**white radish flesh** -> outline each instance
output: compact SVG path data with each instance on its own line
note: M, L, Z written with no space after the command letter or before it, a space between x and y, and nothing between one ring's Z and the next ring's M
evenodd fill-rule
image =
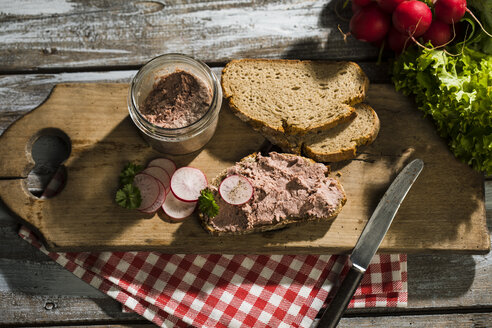
M169 193L166 198L162 207L165 214L171 219L176 220L180 220L185 218L191 215L194 211L198 202L188 202L182 201L175 197L173 193Z
M147 174L157 179L162 184L165 189L166 194L169 192L170 188L170 180L171 180L170 176L163 168L156 166L151 166L153 167L148 167L144 170L141 172Z
M171 177L176 170L176 165L172 160L165 158L158 158L153 160L146 166L149 167L155 167L153 166L159 167L165 170L168 174Z
M142 209L139 211L146 213L153 213L157 211L163 204L166 198L166 191L163 185L157 180L158 181L159 189L159 193L157 198L153 204L150 207Z
M202 171L196 168L190 167L183 167L176 170L171 178L171 191L179 200L187 202L196 202L200 196L200 192L208 185L206 177Z
M241 205L249 201L253 195L253 187L249 180L243 176L237 175L231 175L223 180L219 186L219 192L222 198L228 203L234 205Z
M141 204L138 210L146 209L150 207L155 203L158 198L159 194L159 184L158 180L151 176L143 173L138 173L140 174L135 175L133 183L140 191L141 196L142 200Z

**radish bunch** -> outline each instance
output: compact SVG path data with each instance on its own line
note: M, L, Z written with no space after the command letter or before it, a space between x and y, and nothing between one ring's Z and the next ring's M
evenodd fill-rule
M466 6L466 0L434 0L434 16L428 4L418 0L352 0L353 15L350 21L350 33L359 40L379 46L384 42L396 53L401 53L407 47L419 38L426 42L430 41L434 47L444 46L452 40L454 33L453 24L458 22L468 10Z

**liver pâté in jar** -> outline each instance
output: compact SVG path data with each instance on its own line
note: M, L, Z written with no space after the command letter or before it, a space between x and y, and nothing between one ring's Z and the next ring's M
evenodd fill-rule
M217 78L207 65L200 61L188 56L180 54L165 54L151 60L140 69L131 82L128 99L128 107L131 118L143 136L152 147L160 152L168 154L187 154L202 148L214 135L222 102L222 89Z

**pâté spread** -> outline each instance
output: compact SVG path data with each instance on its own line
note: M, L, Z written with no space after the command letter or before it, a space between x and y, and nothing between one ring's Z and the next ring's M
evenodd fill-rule
M209 110L212 100L212 93L209 87L197 77L187 72L181 70L177 70L170 74L159 77L154 84L153 89L145 99L140 109L141 114L145 117L145 119L153 124L163 128L181 128L192 124L200 119Z
M309 218L321 219L333 216L345 201L345 193L339 182L335 179L328 177L329 169L323 164L313 162L303 157L272 152L267 156L257 155L256 161L242 161L227 170L227 176L237 174L248 178L254 189L253 199L242 205L232 205L227 203L218 195L217 188L211 187L219 206L219 214L212 218L208 218L208 224L217 232L230 232L235 233L252 230L264 226L275 225L286 219Z

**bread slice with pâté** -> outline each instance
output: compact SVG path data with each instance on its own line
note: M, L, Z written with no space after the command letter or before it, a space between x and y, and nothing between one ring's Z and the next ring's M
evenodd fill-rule
M338 215L346 201L346 195L342 186L338 180L329 176L329 167L305 157L289 154L272 152L267 156L256 153L246 157L217 176L208 187L219 207L218 214L212 218L203 212L199 214L200 220L205 230L214 235L239 235L278 229L291 225L323 220L328 221L333 219ZM219 188L221 181L233 175L240 175L248 180L253 188L252 196L247 202L241 205L233 205L225 201L220 195Z

